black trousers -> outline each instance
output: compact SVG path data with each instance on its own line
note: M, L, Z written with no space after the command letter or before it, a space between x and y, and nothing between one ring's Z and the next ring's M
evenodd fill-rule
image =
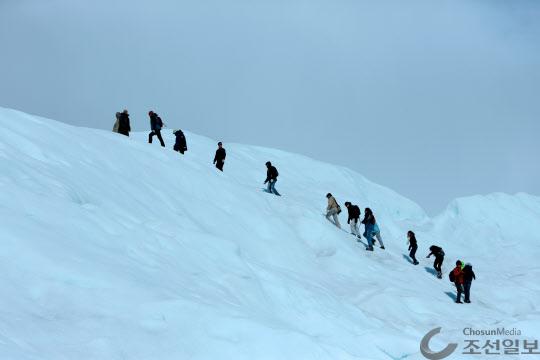
M417 260L415 257L416 252L418 247L417 246L412 248L411 249L409 255L413 261L414 262L415 262L416 264Z
M461 300L461 296L464 291L463 290L463 285L456 282L455 284L457 292L456 298L456 302L460 302Z
M180 154L184 154L184 148L177 144L175 144L173 148L173 150L182 153Z
M464 291L465 301L468 302L470 301L470 290L472 281L465 281L463 285Z
M158 138L160 142L162 147L165 147L165 144L161 135L161 134L160 130L154 130L149 134L148 141L150 143L152 143L152 139L155 134Z
M433 266L436 271L441 272L442 270L441 268L443 263L444 257L442 256L436 256L435 259Z
M217 162L216 160L216 165L215 165L217 169L220 169L218 170L223 171L224 162L219 160Z

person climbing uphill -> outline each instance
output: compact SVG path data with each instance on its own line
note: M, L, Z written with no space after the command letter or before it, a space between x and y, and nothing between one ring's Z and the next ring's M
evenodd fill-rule
M332 195L333 194L329 193L326 196L328 202L326 210L326 216L327 220L331 221L330 218L331 217L333 218L333 222L335 226L341 229L341 226L338 218L338 214L342 211L341 210L336 200Z
M465 299L464 300L465 303L470 303L470 287L471 289L472 280L476 280L475 274L470 263L468 263L464 266L463 271L463 286Z
M218 170L223 171L223 168L226 156L226 151L222 146L222 142L218 142L218 148L215 153L215 156L213 162L215 165Z
M430 251L430 252L426 258L429 258L432 254L433 256L434 254L435 258L433 265L434 270L435 269L437 273L437 276L440 280L442 277L442 266L444 259L445 254L442 248L441 248L437 246L433 245L429 247Z
M116 112L116 120L113 127L113 132L118 133L119 121L121 112L120 114L120 112Z
M457 291L456 299L456 303L462 304L461 300L461 296L464 291L463 286L464 281L463 272L462 268L463 264L459 259L457 262L456 260L456 267L449 274L449 280L454 283Z
M408 231L407 235L408 239L408 245L409 255L412 260L414 265L418 265L419 263L416 258L415 255L418 247L417 242L414 231Z
M148 141L151 145L153 137L153 136L157 136L158 140L159 140L162 147L165 147L165 144L161 135L161 130L164 125L161 119L158 115L158 114L152 111L149 111L151 130L148 137Z
M347 201L345 205L348 211L348 219L347 221L350 226L351 230L351 234L355 235L356 237L360 238L359 227L358 229L359 218L361 214L360 208L356 205L354 205Z
M118 121L118 133L129 137L129 133L131 130L130 123L129 114L127 109L124 109L122 113L119 114Z
M380 235L380 230L377 224L376 220L372 211L370 208L365 208L364 217L362 224L364 224L365 229L364 233L364 237L367 239L368 243L366 250L373 251L373 244L374 242L373 237L376 237L380 244L380 248L384 250L385 249L384 244Z
M268 187L266 191L269 193L272 193L278 196L281 196L277 190L275 188L275 183L277 182L277 178L279 174L276 168L272 165L270 161L267 161L265 165L266 165L267 169L267 177L264 183L264 185L268 183Z
M179 153L184 154L185 151L187 151L187 142L184 134L182 130L178 129L179 130L174 130L173 133L176 136L174 148L173 146L174 151L181 152Z

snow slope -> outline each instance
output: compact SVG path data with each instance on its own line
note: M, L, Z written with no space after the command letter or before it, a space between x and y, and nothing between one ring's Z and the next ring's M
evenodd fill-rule
M349 170L278 150L235 144L224 144L229 153L223 174L211 166L216 141L186 132L189 150L184 157L172 151L172 133L164 131L167 148L146 144L146 133L136 133L130 138L104 131L76 127L6 109L0 109L0 240L0 359L378 359L421 358L418 345L423 334L439 325L446 331L433 342L443 344L467 325L518 327L531 335L538 334L540 288L538 264L540 232L540 198L524 194L481 196L455 200L441 216L431 220L417 204ZM369 253L347 232L338 230L323 218L327 192L332 192L341 204L346 200L374 210L388 250ZM456 305L447 293L454 291L446 276L440 281L430 273L431 259L424 259L431 243L441 244L446 252L445 271L459 258L473 263L478 279L472 286L472 305ZM283 196L279 198L261 191L268 159L279 168L280 176L276 186ZM420 266L412 266L407 259L405 232L411 228L418 233ZM340 218L346 227L346 214Z

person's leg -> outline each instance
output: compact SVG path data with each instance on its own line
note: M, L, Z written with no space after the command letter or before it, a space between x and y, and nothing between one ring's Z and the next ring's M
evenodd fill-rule
M368 243L368 248L372 248L373 247L373 243L372 239L373 235L371 231L367 229L366 230L364 233L364 236L366 239Z
M351 219L350 223L351 233L356 236L360 235L359 234L358 226L358 222L357 219Z
M333 215L334 224L339 228L341 228L341 226L339 220L337 211L335 211Z
M160 130L156 130L155 132L159 140L162 147L165 147L165 144L161 135L161 131ZM182 152L183 153L181 149L180 152Z
M471 302L470 301L470 291L471 283L470 281L466 281L463 286L464 290L464 301L467 303Z
M333 220L335 212L335 210L333 209L331 209L327 211L326 218L330 221L334 221L330 219L332 218Z
M216 168L220 170L221 171L223 171L224 162L218 161L216 163Z
M275 185L277 181L278 180L274 180L270 182L272 182L272 187L271 187L273 194L277 195L275 196L280 196L279 192L275 189Z
M417 247L413 247L410 251L410 254L409 255L413 261L413 264L417 264L418 262L415 256L417 249Z
M268 184L267 187L267 191L268 193L272 193L272 182L270 181L266 184Z
M376 237L380 244L380 247L383 248L384 248L384 244L380 235L380 231L379 231L375 233L375 237Z
M461 295L463 291L462 285L458 283L455 283L456 288L457 292L456 299L456 303L460 303L461 301Z
M152 141L154 135L154 133L152 130L149 134L148 139L148 141L151 145Z

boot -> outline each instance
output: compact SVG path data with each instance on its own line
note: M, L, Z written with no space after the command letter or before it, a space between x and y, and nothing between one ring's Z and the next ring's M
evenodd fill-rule
M367 249L365 250L369 251L373 251L373 247L371 246L369 246L365 248Z

